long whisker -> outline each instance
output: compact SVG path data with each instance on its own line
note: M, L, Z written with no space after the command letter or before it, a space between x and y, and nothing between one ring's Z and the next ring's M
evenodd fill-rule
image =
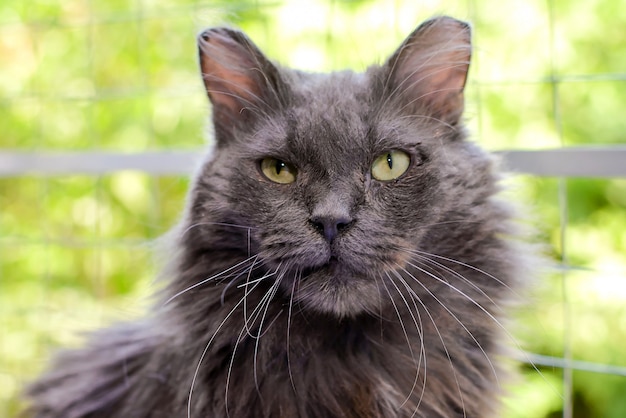
M435 258L459 265L486 276L504 287L517 297L519 298L523 297L517 291L492 274L473 265L440 255L414 249L401 248L400 250L404 251L414 257L418 257L443 268L478 290L493 303L496 308L502 312L502 308L481 289L468 279L464 277L459 273L441 263L439 263L429 257ZM473 299L468 296L463 295L487 314L502 329L505 334L520 352L521 356L525 358L526 363L530 365L542 378L551 387L552 391L560 397L563 397L534 363L530 357L522 347L520 343L508 330L504 325L488 312ZM445 285L449 286L449 282L442 281Z
M395 302L393 297L390 292L384 280L382 280L383 287L384 287L388 295L393 306L399 321L399 323L402 329L410 351L412 355L413 354L410 342L410 339L407 332L399 310Z
M260 308L271 293L272 290L276 284L276 282L274 282L266 294L262 297L257 306L248 317L247 310L248 310L247 301L244 301L243 311L244 321L244 327L248 335L253 338L258 338L258 335L253 335L251 329L253 325L258 317L260 313ZM273 272L264 275L259 279L253 281L255 285L263 280L273 276L278 272L282 264L281 262ZM246 282L246 288L249 283Z
M163 304L164 307L166 305L179 296L204 284L216 279L233 270L258 257L258 255L255 255L244 260L231 267L203 280L180 291L166 300Z
M255 385L258 394L260 398L262 397L258 381L258 371L257 369L259 345L261 337L264 335L263 331L263 327L271 301L275 295L277 291L281 281L284 276L284 272L277 279L269 290L266 296L268 296L266 301L258 302L261 307L264 302L265 305L259 326L259 330L256 338L253 361L253 370ZM275 321L282 312L282 309L277 315L273 321L268 325L267 331Z
M418 258L420 259L414 261L426 266L427 262L438 267L448 272L462 281L466 283L480 293L491 302L492 305L501 312L505 312L504 311L497 302L492 299L486 292L470 280L466 278L461 274L447 266L429 258L415 254L411 255ZM411 263L409 262L406 264L416 267ZM421 262L418 260L422 260Z
M287 362L288 372L291 384L295 394L297 395L297 389L296 391L295 381L292 373L290 351L290 345L291 327L292 313L296 283L299 281L301 273L296 274L296 280L293 281L291 291L289 303L288 315L287 326Z
M204 222L199 222L192 224L182 231L181 236L186 235L191 230L200 226L222 226L235 228L246 229L249 231L253 229L258 229L258 227L255 227L230 223L220 222L216 222L202 221Z
M417 378L419 375L420 366L418 364L412 349L411 341L409 337L403 321L399 310L387 286L383 277L380 277L384 288L387 293L395 311L404 334L410 354L416 367ZM402 404L403 405L409 400L413 390L415 386L415 381L414 385L407 397ZM389 276L387 275L391 283L395 285ZM410 309L407 303L407 307L410 312ZM415 327L418 327L417 322ZM395 288L399 291L397 287Z
M246 311L247 302L244 302L244 322L240 334L240 338L245 332L252 338L256 339L254 360L256 368L256 356L257 355L259 339L267 332L278 318L282 312L282 309L267 327L265 331L262 331L263 323L267 310L275 292L279 285L279 283L275 282L261 299L248 318ZM263 280L276 274L276 273L280 267L280 264L275 271L265 275L260 279L252 281L248 280L245 284L246 286L254 282L254 287ZM259 332L255 335L252 334L251 328L260 316L263 311L263 317L259 328ZM232 363L235 354L233 351L233 356L230 358ZM236 351L239 340L235 346L235 351ZM260 393L257 384L257 391ZM255 367L255 376L256 374L256 369Z
M465 298L477 307L489 317L496 324L500 327L500 328L525 358L527 363L531 365L534 370L547 382L546 377L532 361L519 342L497 318L489 312L480 304L476 300L448 282L433 275L432 277L436 280L445 285ZM407 264L421 271L425 271L409 262ZM490 297L489 299L498 309L502 310ZM553 387L552 388L558 395L558 391ZM471 284L470 280L463 278L466 281Z
M228 398L229 388L231 375L238 346L241 341L243 336L245 332L245 327L242 328L238 336L234 346L229 364L227 375L225 393L225 405L226 413L227 417L230 417L229 411Z
M412 290L405 281L402 277L397 271L393 270L394 275L407 290L412 303L413 303L419 324L418 334L420 339L420 364L423 357L424 365L424 373L422 390L418 401L412 417L417 413L425 395L426 385L428 375L427 370L427 363L426 348L424 342L425 337L424 334L423 324L419 308L416 302L416 297L411 294Z
M428 316L430 320L433 325L436 332L441 343L451 368L457 388L459 393L464 415L465 417L465 410L463 397L460 384L456 370L452 361L452 359L442 335L432 315L429 310L425 304L404 279L400 274L396 272L399 279L407 289L413 300L418 302L423 308L425 312ZM425 376L424 388L426 384L427 372Z
M252 284L257 283L275 275L276 273L276 271L273 272L262 276L262 277L252 280L247 281L238 285L237 288L240 288L248 286Z
M410 250L408 249L403 249L406 251L414 254L418 254L443 260L465 267L482 274L487 277L493 280L504 287L518 297L522 297L517 291L498 278L492 274L488 272L470 264L444 256L415 249Z
M406 399L400 404L399 408L402 408L409 400L413 394L414 390L418 383L419 377L419 372L421 367L422 359L422 351L420 350L419 360L416 360L413 352L412 345L409 341L408 346L416 368L416 372L413 384L410 390L407 395ZM408 302L401 291L392 279L388 272L386 272L386 276L388 277L390 282L394 287L397 291L406 306L409 313L413 321L421 341L423 341L423 336L421 330ZM416 310L417 314L419 315L417 308ZM401 323L403 321L400 319ZM424 384L423 391L425 387Z
M221 304L223 305L225 304L226 294L229 288L241 277L246 274L246 279L244 283L237 286L238 289L245 286L251 282L250 279L251 276L257 263L258 257L252 260L251 266L245 270L240 271L224 288L222 291L220 299ZM259 267L264 265L266 263L262 262L259 265ZM258 280L259 281L266 277L265 275ZM247 275L246 273L247 269Z
M407 274L429 294L433 299L439 303L446 312L461 326L474 342L485 357L491 369L497 384L500 387L499 379L494 365L482 346L478 341L473 334L465 325L433 292L406 269L398 265L399 268ZM415 267L420 271L441 282L448 283L422 268Z
M247 297L259 284L258 282L250 288L250 289L246 291L242 298L239 301L229 312L221 322L218 326L209 340L201 354L194 372L191 384L187 406L187 417L191 418L191 406L193 390L198 376L201 365L209 349L209 348L221 329L228 320L238 308L242 304L243 304Z

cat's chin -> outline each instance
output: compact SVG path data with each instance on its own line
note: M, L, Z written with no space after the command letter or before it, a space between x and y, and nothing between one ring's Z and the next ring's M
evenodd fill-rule
M325 314L330 314L341 318L348 317L354 317L369 312L377 312L380 306L381 291L379 287L379 282L372 277L352 271L332 258L328 263L320 267L306 270L297 283L289 289L290 293L293 289L293 301L309 310Z

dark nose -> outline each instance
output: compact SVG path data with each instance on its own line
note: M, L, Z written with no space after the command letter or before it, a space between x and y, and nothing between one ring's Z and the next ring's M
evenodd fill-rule
M352 224L352 219L345 217L319 216L310 219L310 222L316 230L318 230L325 238L329 243L333 241L340 232L348 228Z

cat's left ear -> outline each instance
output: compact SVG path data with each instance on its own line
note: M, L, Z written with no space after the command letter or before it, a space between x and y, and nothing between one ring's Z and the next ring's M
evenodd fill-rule
M280 94L285 85L281 81L278 70L248 38L244 33L228 28L213 28L201 33L198 38L199 58L203 81L209 98L213 106L213 120L218 142L228 140L235 130L249 130L257 117L267 115L280 107L285 94Z
M405 110L415 114L419 113L433 117L451 125L458 123L464 108L463 90L465 85L471 57L471 29L467 23L444 16L429 20L418 27L403 43L386 64L387 76L387 94L393 99L398 99Z

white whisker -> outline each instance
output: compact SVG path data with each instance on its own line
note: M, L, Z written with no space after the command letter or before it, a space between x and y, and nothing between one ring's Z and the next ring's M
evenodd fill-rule
M199 372L202 363L212 343L221 329L228 320L237 309L246 299L247 295L251 293L258 285L258 283L251 287L243 296L239 301L228 313L218 326L204 348L199 359L193 375L189 395L187 409L187 417L191 418L191 407L192 395L193 391Z
M252 284L260 282L275 275L276 273L276 271L272 272L272 273L264 275L261 277L253 280L247 281L238 285L237 288L240 288L248 286Z
M228 369L226 382L225 395L225 400L224 400L226 412L227 417L230 417L228 403L228 397L230 381L232 371L235 357L239 343L240 343L245 332L245 328L243 326L238 336L234 346L229 364Z
M218 273L201 281L182 290L177 293L168 299L163 303L164 306L168 304L173 300L179 296L187 292L224 275L224 274L229 272L250 261L257 258L259 256L254 256L246 259L229 268Z
M443 264L424 256L421 256L417 254L413 254L414 257L418 257L422 262L422 264L430 263L448 272L454 276L461 280L476 290L489 300L493 306L501 312L505 312L504 311L497 302L492 299L486 292L470 280L465 277L461 274L447 266ZM410 262L406 264L408 264L414 267ZM417 259L413 261L419 262Z
M401 291L390 276L388 272L385 273L391 283L397 291L404 303L413 321L420 338L420 352L419 359L416 364L412 346L409 342L409 349L415 365L416 367L416 374L411 388L405 400L400 404L400 408L404 406L410 399L419 381L419 373L423 359L425 364L426 358L425 351L423 351L423 332L411 309L408 302ZM414 300L413 301L416 311L416 315L420 315ZM419 399L421 399L425 390L425 381L422 390L422 394ZM424 366L424 375L426 372L426 364ZM419 321L421 324L421 317Z
M247 301L244 301L243 312L244 322L244 326L248 335L253 338L258 338L258 336L253 335L251 329L256 321L260 313L260 308L265 302L268 297L271 299L272 290L276 284L276 281L272 285L261 299L255 308L248 317L247 310L248 310ZM272 273L265 274L260 280L254 280L255 284L254 283L254 287L264 279L276 275L282 264L281 262Z
M494 315L489 312L479 303L476 300L459 289L446 281L436 277L435 275L431 275L431 277L445 285L465 298L473 304L492 320L504 333L518 350L522 353L526 354L518 340L508 330ZM531 360L530 357L526 357L526 362L531 365L534 370L548 383L549 383L543 374ZM409 262L407 264L429 275L431 274ZM482 292L498 309L502 310L492 299ZM472 284L467 278L462 278L470 284ZM557 394L559 392L551 385L550 385Z
M281 274L272 286L264 297L264 299L267 297L266 301L261 300L258 306L265 305L259 326L259 330L256 339L253 360L253 370L255 386L258 394L262 398L258 380L258 371L257 367L258 363L258 355L260 339L264 334L262 330L263 326L271 301L275 295L277 291L284 274ZM282 309L277 315L277 317L282 313ZM267 329L271 326L274 321L271 322Z
M491 369L497 384L500 388L499 378L494 365L482 346L478 341L473 334L453 312L426 286L408 271L403 267L400 268L407 274L429 294L436 302L440 304L445 311L461 326L474 342L479 350L482 352ZM416 267L419 270L433 278L443 283L448 283L424 269Z
M225 303L226 294L229 288L242 276L243 276L246 270L243 270L237 274L223 289L220 297L220 301L223 306ZM247 268L246 282L250 281L249 279L255 267L258 257L256 257L252 262L251 266ZM238 289L242 287L241 285L237 286ZM261 266L265 264L263 263L258 265Z
M405 404L410 398L416 385L418 380L421 360L418 365L418 362L415 357L412 347L411 340L406 329L399 310L387 286L383 277L381 277L382 283L387 293L395 311L400 325L404 334L411 357L416 367L416 377L413 386L407 395L406 399L402 402L401 406ZM401 293L395 284L387 274L388 279L396 288L399 293ZM409 312L411 312L410 308L403 296L401 295L406 305ZM415 324L418 330L420 328L414 318Z
M193 224L189 226L184 230L182 231L181 236L186 235L191 230L200 226L221 226L230 227L234 228L247 229L249 234L251 229L259 229L256 227L236 224L221 222L212 222L204 221L202 222L198 222Z
M427 372L427 362L426 351L424 343L424 335L423 324L419 310L415 298L411 293L411 289L406 282L398 272L394 270L393 272L396 277L407 290L413 304L419 325L416 324L420 341L420 365L423 357L424 365L424 379L421 393L412 417L416 414L423 399L426 390ZM401 295L402 298L409 309L408 304L398 288L393 281L388 272L387 275L398 291ZM417 381L417 379L414 383L413 390Z
M461 388L460 383L458 379L457 372L452 361L450 354L442 335L432 315L425 304L414 291L398 272L396 272L398 277L414 300L418 302L423 308L425 312L428 316L437 334L447 358L459 393L464 415L465 417L465 410L464 401ZM425 388L426 382L427 374L426 372L424 386Z
M419 254L440 259L462 266L470 269L482 274L487 277L492 279L499 284L503 286L513 293L517 297L521 298L522 296L512 288L500 279L486 271L467 263L462 262L454 259L436 254L426 252L415 249L412 250L404 249L410 253L414 251L414 254Z
M297 395L297 389L296 391L295 381L292 372L290 350L290 342L291 330L292 312L294 299L294 295L296 284L299 280L301 276L298 274L296 274L292 284L291 292L289 302L288 316L287 325L287 355L287 364L288 372L291 384L295 394Z

